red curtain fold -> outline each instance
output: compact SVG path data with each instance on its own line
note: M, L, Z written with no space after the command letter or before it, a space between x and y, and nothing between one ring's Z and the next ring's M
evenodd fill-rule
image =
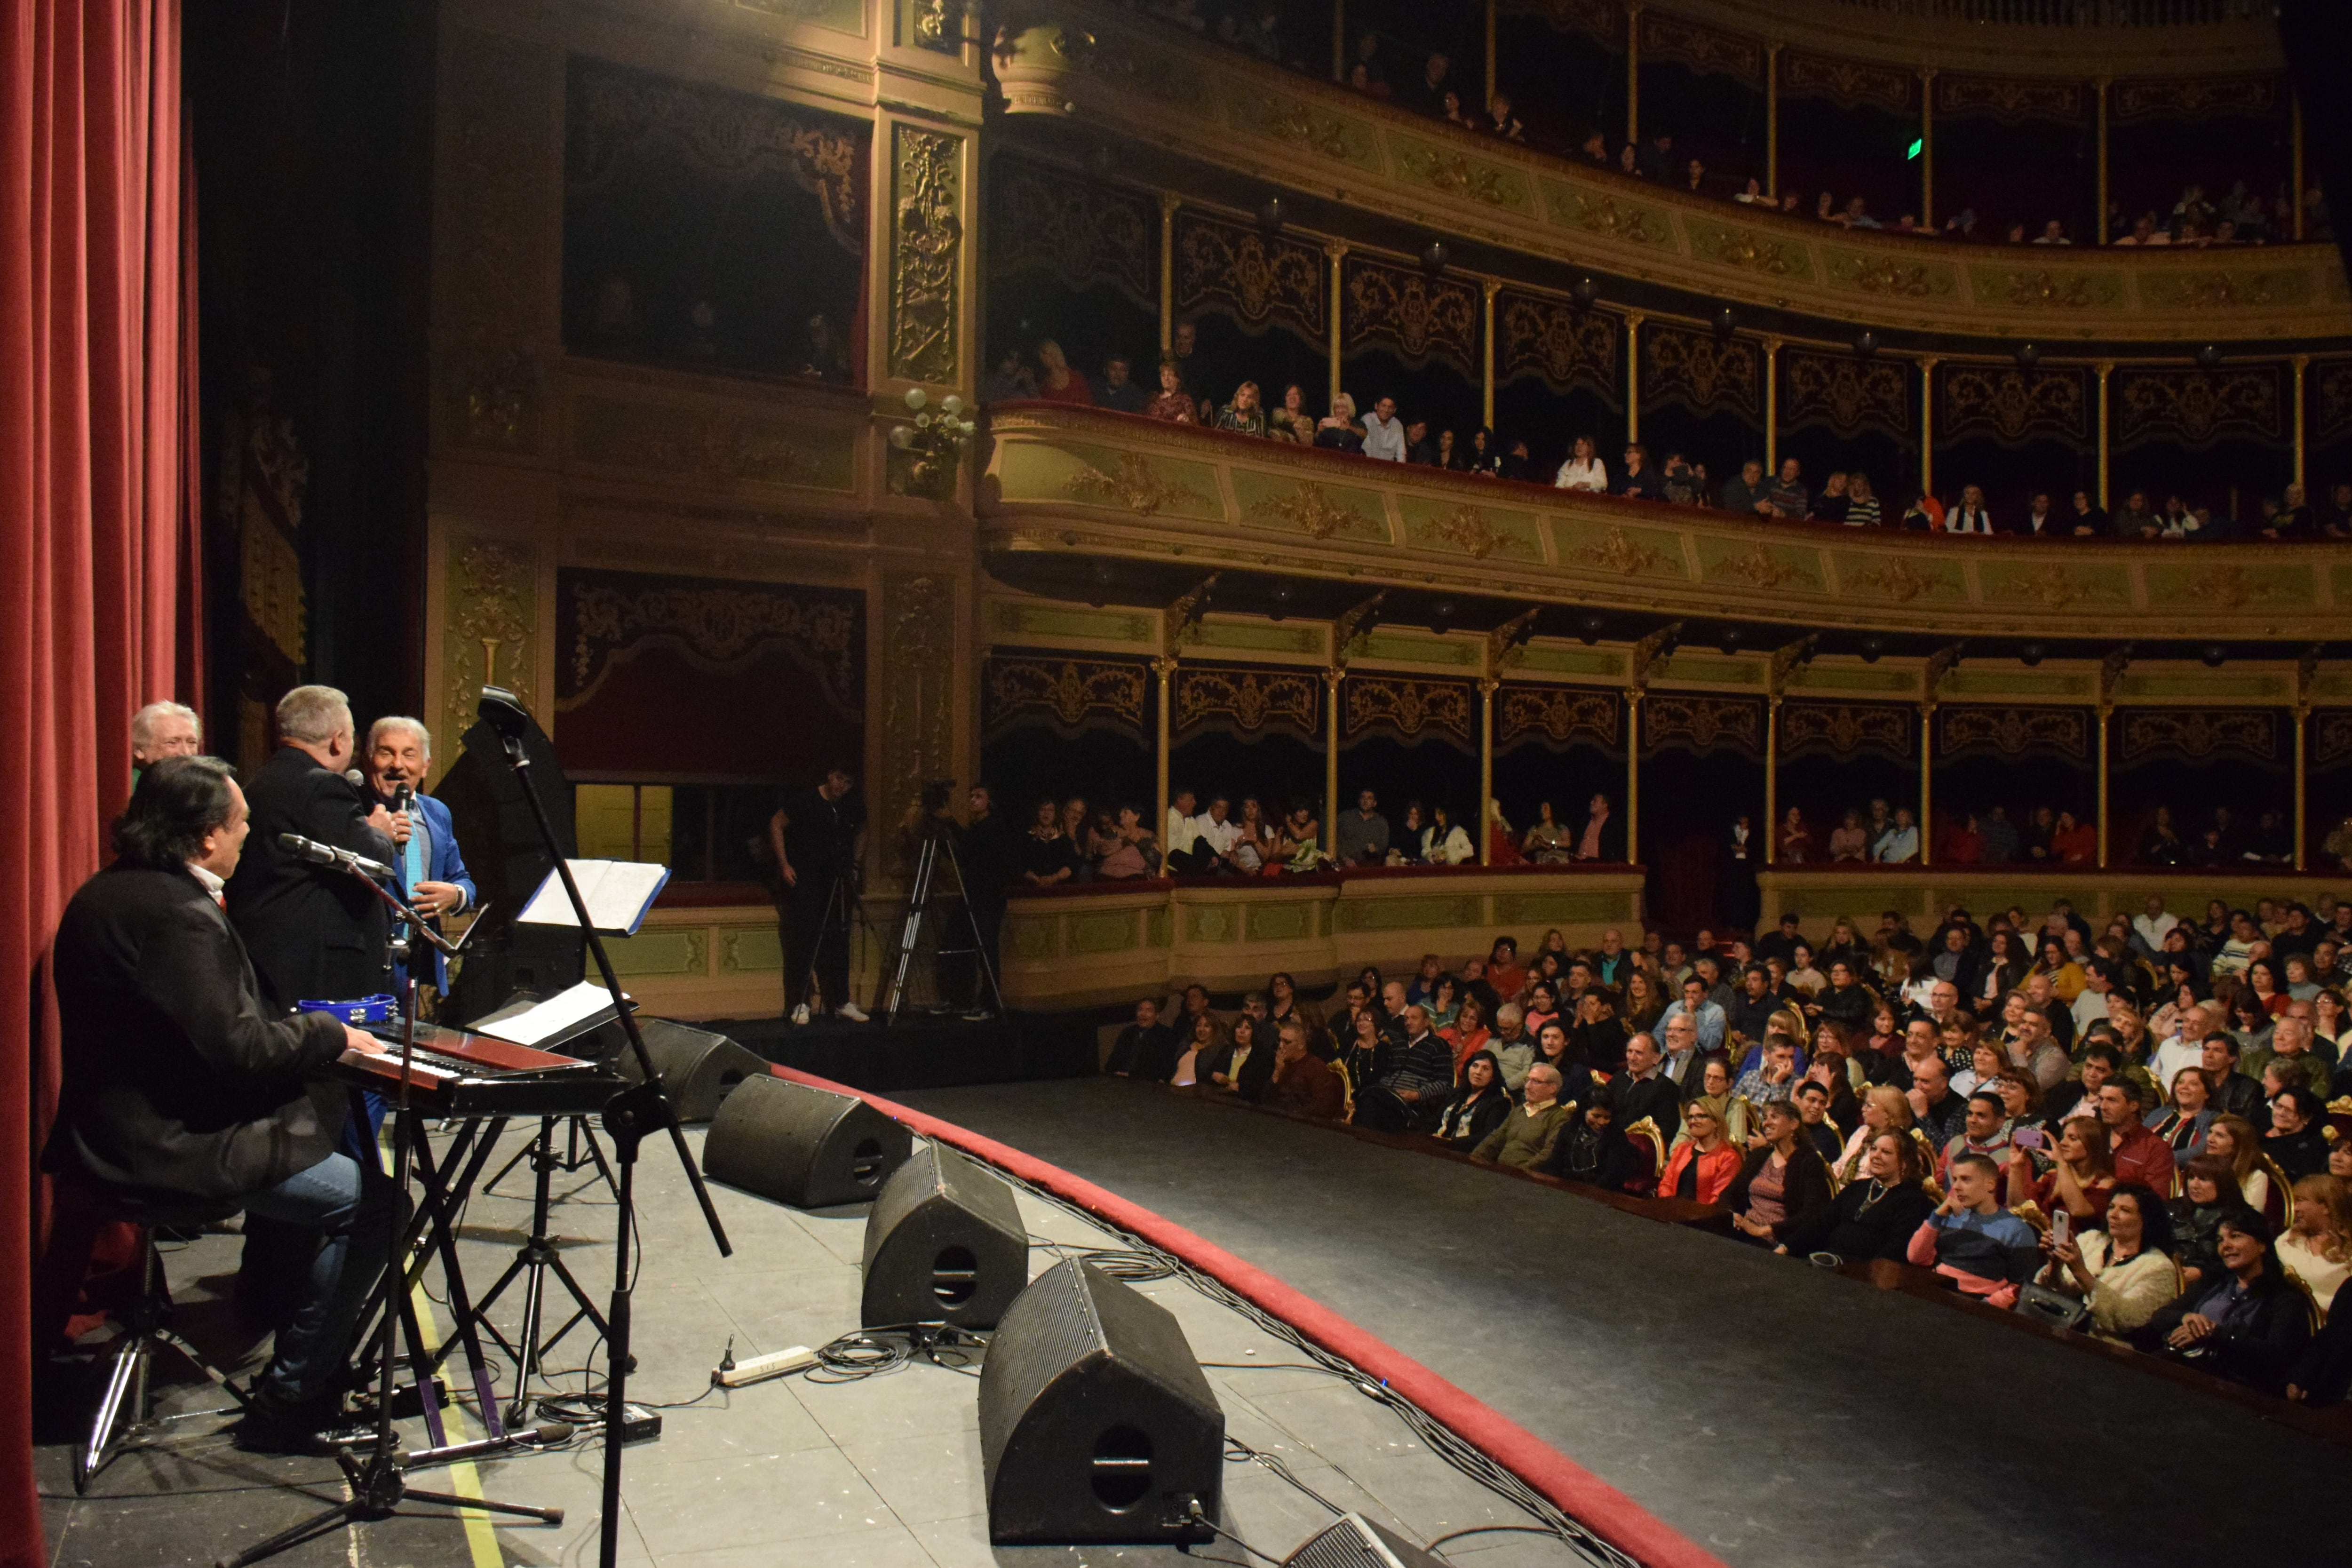
M8 0L0 27L0 578L9 597L0 622L0 1568L46 1563L30 1463L30 1267L47 1215L34 1164L55 1102L56 1016L45 978L47 947L66 900L101 862L104 826L128 790L128 718L139 705L167 696L195 704L201 634L194 419L194 266L189 223L192 174L181 107L179 0Z

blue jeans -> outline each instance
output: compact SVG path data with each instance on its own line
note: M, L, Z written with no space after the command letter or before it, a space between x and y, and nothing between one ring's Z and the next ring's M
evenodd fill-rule
M391 1183L375 1169L340 1152L246 1200L247 1212L320 1235L322 1238L291 1320L278 1331L272 1360L257 1383L257 1391L283 1405L301 1404L327 1394L336 1384L353 1329L385 1262L386 1214L398 1198Z

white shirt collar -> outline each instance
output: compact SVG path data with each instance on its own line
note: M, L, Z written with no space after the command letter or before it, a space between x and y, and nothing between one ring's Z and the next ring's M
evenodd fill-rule
M200 883L216 903L222 900L226 883L223 879L205 867L193 861L185 863L188 870Z

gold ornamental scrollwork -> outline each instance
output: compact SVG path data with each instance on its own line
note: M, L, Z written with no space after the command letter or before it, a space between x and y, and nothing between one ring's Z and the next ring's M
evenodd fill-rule
M1758 756L1762 755L1764 705L1759 700L1651 692L1646 700L1642 737L1646 749L1673 742L1686 750L1704 752L1726 748Z
M964 138L901 122L893 126L893 232L891 278L889 366L892 376L953 385L960 380L958 325L963 227L961 212Z
M1936 748L1938 755L1988 754L2011 758L2041 754L2083 760L2090 755L2090 728L2086 714L2079 709L2021 709L1946 705L1936 710Z
M529 704L536 682L530 657L533 562L526 546L486 540L466 544L457 552L445 654L446 686L444 706L445 721L456 725L451 733L461 732L473 713L482 686L502 685Z
M1148 201L1131 193L1075 178L1066 173L1003 155L992 162L990 194L992 214L990 263L992 269L1046 271L1075 289L1108 281L1139 304L1156 304L1154 215Z
M1629 577L1646 572L1666 563L1666 557L1656 549L1632 540L1621 526L1612 523L1598 542L1580 546L1568 552L1567 559L1572 564L1592 566Z
M2220 752L2254 761L2275 762L2280 752L2276 715L2268 710L2141 710L2126 711L2121 721L2121 759L2127 763L2158 755L2200 761Z
M1780 707L1779 746L1782 758L1818 752L1844 760L1869 753L1905 763L1914 759L1914 709L1906 706L1867 704L1833 704L1790 700Z
M2088 438L2090 398L2084 372L2074 368L2030 372L1976 365L1944 366L1938 374L1941 395L1940 434L1948 438L1980 433L2011 445L2042 434L2080 442Z
M1875 429L1900 437L1910 430L1912 405L1907 367L1885 361L1861 361L1848 355L1787 348L1780 357L1780 375L1783 390L1785 427L1819 423L1843 436Z
M1419 271L1351 255L1343 263L1343 339L1350 348L1372 342L1392 344L1408 365L1417 367L1433 360L1444 361L1468 374L1478 363L1477 340L1481 304L1476 289L1451 279L1426 277Z
M718 674L739 671L770 647L780 648L813 678L811 683L828 704L846 715L862 712L862 618L853 599L778 584L725 584L573 570L565 575L570 605L570 668L559 694L559 709L571 709L592 699L613 667L650 643L670 647L695 668Z
M1645 363L1642 387L1645 399L1675 400L1698 414L1730 407L1754 416L1760 405L1760 362L1757 344L1750 339L1719 339L1710 334L1654 323L1643 335L1641 345Z
M1424 538L1441 540L1450 542L1467 552L1473 559L1483 560L1512 536L1492 527L1478 509L1464 502L1436 520L1423 523L1418 531Z
M1580 191L1570 191L1569 220L1588 233L1642 245L1658 244L1664 238L1663 216L1628 202L1621 206L1614 195L1594 195Z
M1907 556L1896 555L1844 580L1848 586L1875 590L1898 603L1907 604L1928 590L1947 586L1950 579L1939 569L1930 574L1923 574L1914 566Z
M1497 744L1506 746L1524 736L1540 734L1556 745L1565 745L1580 738L1588 738L1609 749L1619 745L1622 705L1617 693L1577 690L1562 688L1506 686L1501 690L1497 711Z
M1492 206L1512 205L1514 193L1505 187L1506 171L1493 165L1473 162L1462 154L1420 146L1405 153L1397 163L1400 172L1445 195L1460 196Z
M2242 434L2270 440L2281 439L2284 432L2284 399L2278 365L2256 365L2221 371L2155 369L2119 371L2113 379L2116 413L2114 438L2118 447L2167 437L2198 447L2222 436Z
M1147 668L1141 663L1024 654L992 654L983 679L983 732L991 740L1023 721L1042 715L1061 733L1072 737L1107 719L1111 726L1139 739L1143 731L1147 694Z
M2352 754L2352 710L2338 709L2321 710L2314 715L2311 744L2311 758L2313 767L2326 767Z
M1507 289L1497 292L1497 376L1505 382L1524 372L1538 372L1554 390L1565 392L1580 383L1612 391L1622 359L1617 317L1607 312L1578 308L1565 300L1519 293Z
M1752 542L1745 552L1717 560L1712 565L1715 573L1738 577L1759 589L1770 589L1803 576L1803 572L1780 559L1759 540Z
M1150 516L1165 506L1198 503L1204 498L1182 483L1163 479L1149 460L1135 452L1121 453L1109 473L1088 464L1066 480L1066 490L1073 496L1116 501L1139 516Z
M1321 734L1320 673L1186 665L1177 671L1173 691L1173 728L1181 735L1208 725L1243 734L1284 731L1312 741Z
M1251 504L1249 510L1252 516L1275 518L1290 523L1316 541L1327 540L1344 527L1370 529L1378 526L1353 507L1340 507L1330 500L1320 484L1301 480L1292 495L1263 498Z
M1319 345L1329 329L1325 288L1328 268L1317 247L1278 236L1269 237L1244 226L1182 208L1176 219L1174 301L1177 310L1187 312L1205 308L1228 311L1253 331L1276 323Z
M1353 739L1370 731L1382 731L1408 740L1433 731L1465 744L1473 738L1473 705L1468 684L1370 675L1351 671L1345 684L1344 738Z

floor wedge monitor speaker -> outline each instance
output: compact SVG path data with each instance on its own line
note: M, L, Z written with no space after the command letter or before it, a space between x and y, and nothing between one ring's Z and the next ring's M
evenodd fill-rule
M999 1543L1111 1543L1207 1542L1213 1535L1199 1520L1219 1518L1224 1426L1221 1409L1175 1317L1139 1292L1075 1258L1042 1274L1008 1309L986 1352L978 1395L991 1541Z
M994 1328L1028 1283L1028 1237L1011 1187L998 1176L934 1142L911 1155L888 1179L869 1214L864 1245L861 1321L866 1327L941 1321L971 1329Z
M1301 1545L1284 1561L1284 1568L1446 1568L1442 1559L1408 1542L1384 1528L1355 1513L1349 1513Z
M705 1140L702 1163L707 1177L798 1208L819 1208L873 1200L911 1152L912 1139L906 1128L854 1097L771 1076L746 1078L718 1110Z
M768 1062L730 1037L664 1019L639 1016L640 1032L665 1092L679 1121L686 1123L709 1122L732 1090L746 1079L770 1076ZM625 1076L636 1082L641 1077L634 1054L622 1040L614 1058ZM613 1023L605 1026L617 1036L621 1026Z

